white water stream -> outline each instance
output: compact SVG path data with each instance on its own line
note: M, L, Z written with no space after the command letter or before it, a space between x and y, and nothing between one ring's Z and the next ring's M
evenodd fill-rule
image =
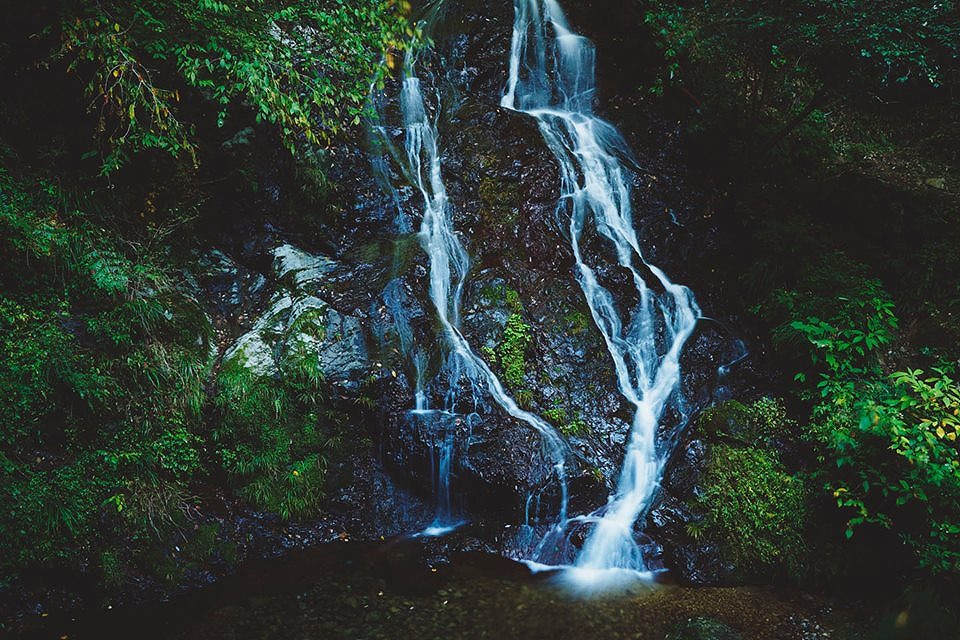
M620 392L633 407L632 424L617 488L603 508L580 520L594 525L574 565L586 571L613 569L645 570L644 558L634 536L634 524L654 498L669 451L657 451L659 419L681 385L679 356L701 313L689 288L672 283L663 271L644 260L634 227L630 199L630 175L619 158L632 156L626 142L613 126L593 114L595 48L590 41L571 30L556 0L515 0L515 20L510 55L508 84L501 106L528 114L536 119L547 146L556 157L562 177L558 213L567 221L577 280L612 359ZM613 293L601 284L591 261L598 258L584 253L584 237L591 225L605 241L620 266L630 271L639 302L626 318L621 316Z
M408 57L401 95L401 105L405 133L406 171L422 198L423 215L418 237L429 258L429 294L442 330L445 344L449 352L444 364L450 383L442 411L453 413L456 409L458 384L463 378L471 385L484 387L496 403L511 416L525 423L540 435L546 458L553 464L561 489L561 504L556 526L563 526L567 517L567 491L565 465L568 449L566 442L548 422L520 408L488 365L474 353L460 329L460 310L464 286L470 264L469 257L453 225L453 213L442 177L441 156L439 151L437 123L429 117L420 81L415 72L415 59ZM446 439L440 459L440 484L438 497L449 502L449 477L453 437ZM436 410L426 407L423 393L418 392L416 411L422 413ZM444 529L440 516L424 533L435 533Z

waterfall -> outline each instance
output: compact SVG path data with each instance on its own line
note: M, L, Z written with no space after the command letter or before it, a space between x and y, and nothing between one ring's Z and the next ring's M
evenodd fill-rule
M594 524L575 563L579 569L646 569L642 553L633 536L634 524L650 503L658 487L668 451L657 451L658 423L668 403L680 392L680 353L700 314L690 289L671 282L663 271L644 260L634 228L630 199L629 174L620 159L633 157L624 139L614 127L593 114L595 48L590 41L571 30L556 0L515 0L515 17L509 63L509 78L501 106L528 114L536 120L545 141L560 166L561 184L558 213L566 226L575 262L575 276L612 359L619 390L633 408L633 419L617 488L603 508L580 520ZM602 285L583 245L584 231L590 221L612 251L619 265L630 272L639 301L628 318L621 317L613 293Z
M520 407L506 391L497 376L485 362L475 354L460 328L460 311L464 288L470 265L469 256L453 225L453 210L443 181L437 121L430 118L421 82L416 72L416 58L411 52L407 57L400 98L404 135L403 171L419 196L423 211L418 237L429 259L429 294L438 319L446 352L443 367L448 383L442 408L430 408L422 382L422 359L415 359L418 379L414 413L425 415L436 413L449 417L457 415L461 384L465 383L473 392L475 405L478 391L485 390L498 406L511 416L527 425L539 434L545 456L553 466L561 491L561 503L554 530L561 530L567 519L567 485L565 465L569 451L566 442L549 423ZM437 520L423 532L428 536L448 529L450 513L450 474L454 449L453 432L439 433L433 447L438 448L436 492L438 499Z

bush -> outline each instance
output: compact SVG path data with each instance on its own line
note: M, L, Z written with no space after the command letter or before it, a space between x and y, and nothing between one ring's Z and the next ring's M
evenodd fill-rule
M781 331L796 333L807 341L816 379L815 391L808 381L807 371L796 376L804 385L804 396L814 403L806 433L828 465L816 475L848 515L845 534L850 539L858 527L869 523L896 531L912 550L919 565L935 573L960 571L960 455L956 441L960 432L960 389L952 376L952 367L944 365L927 374L920 368L886 375L882 368L883 347L892 343L898 323L889 297L878 281L867 281L860 288L840 297L841 305L828 319L809 317L786 324Z
M162 535L163 526L182 510L182 500L155 501L150 509L134 509L147 487L181 486L200 473L200 409L209 362L210 323L197 305L176 286L163 259L132 243L125 244L88 224L85 213L64 207L65 195L43 180L36 187L0 168L0 248L9 259L0 273L0 347L6 355L0 362L0 391L6 399L0 410L0 532L7 541L0 552L0 568L11 574L30 566L81 566L95 561L99 550L128 537ZM165 495L183 495L182 489ZM158 513L157 504L169 513Z
M782 400L764 397L748 405L743 404L735 400L730 400L716 406L705 409L698 419L698 429L704 434L713 438L732 438L746 444L758 445L763 444L772 437L792 434L796 426L795 422L788 418Z
M221 419L214 433L220 465L240 484L239 493L261 508L278 513L284 518L313 515L324 495L324 485L329 455L341 447L343 414L326 408L325 388L316 355L303 357L279 379L260 377L234 363L227 363L219 374L216 404L221 412Z
M419 36L407 20L409 2L311 0L304 2L252 0L248 6L210 0L69 1L9 7L0 61L8 85L22 89L0 98L0 316L0 532L0 572L5 583L32 569L102 567L107 582L115 582L133 549L144 565L172 534L183 534L196 500L190 488L218 466L211 460L214 447L244 496L285 516L310 512L321 497L327 454L336 448L340 416L324 412L321 376L306 365L284 372L284 380L246 380L236 371L225 370L213 408L206 388L214 368L213 326L196 299L177 257L194 254L197 227L188 226L204 202L218 198L245 168L233 164L219 128L235 117L233 143L254 132L255 121L287 147L310 146L318 157L340 133L360 123L371 87L384 81L396 53ZM212 439L207 421L218 409L225 419ZM116 171L135 156L139 161L122 172Z
M690 534L695 538L706 538L718 544L724 560L731 563L740 579L767 578L771 575L788 575L797 579L803 569L806 551L804 532L806 521L805 490L803 480L787 472L773 451L752 447L739 448L727 445L713 445L710 450L701 481L702 491L696 499L695 506L704 513L703 519L690 527Z

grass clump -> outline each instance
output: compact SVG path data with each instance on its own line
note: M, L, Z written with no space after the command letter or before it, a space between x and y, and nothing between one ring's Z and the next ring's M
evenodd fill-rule
M519 313L512 313L508 318L504 330L503 339L497 351L498 358L501 364L505 381L513 388L522 387L526 373L526 360L525 355L532 338L530 325L525 322Z

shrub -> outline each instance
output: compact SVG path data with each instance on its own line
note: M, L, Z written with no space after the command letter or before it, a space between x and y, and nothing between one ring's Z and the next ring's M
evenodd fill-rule
M707 536L719 543L724 559L732 563L743 577L767 576L771 573L785 572L795 577L801 572L805 552L804 529L806 520L805 491L802 480L788 473L772 451L750 447L740 448L716 444L711 449L702 480L703 491L696 502L705 514L704 519L690 529L694 537Z
M749 445L761 445L774 436L791 435L795 428L795 422L787 417L786 410L781 400L767 397L763 397L748 405L735 400L730 400L716 406L705 409L700 415L697 422L699 431L713 438L732 438Z
M133 243L125 243L90 225L84 212L66 206L67 196L47 182L29 183L0 168L0 246L8 260L0 274L4 288L0 301L0 393L6 398L0 410L0 532L8 542L0 552L0 567L9 574L30 566L84 566L123 537L157 536L183 507L183 500L154 501L152 509L136 509L148 487L179 487L165 495L184 496L183 485L201 471L200 442L197 434L209 358L210 323L196 304L181 292L170 275L164 259Z
M324 483L329 455L341 446L342 414L326 408L327 404L323 379L316 356L301 357L280 379L257 376L235 363L228 363L219 374L216 403L221 412L221 419L214 433L220 465L240 484L240 494L261 508L279 513L283 518L300 517L314 513L324 495Z
M806 433L828 465L816 475L848 515L845 534L850 539L859 526L869 523L894 530L911 547L919 564L935 572L960 571L960 456L957 445L960 408L960 391L949 366L940 366L928 374L918 369L886 375L881 365L882 348L892 342L897 324L891 300L877 281L868 281L852 293L840 297L840 308L828 319L811 317L791 322L781 330L792 331L806 340L817 377L816 390L810 388L806 371L796 377L805 384L804 395L814 403Z

